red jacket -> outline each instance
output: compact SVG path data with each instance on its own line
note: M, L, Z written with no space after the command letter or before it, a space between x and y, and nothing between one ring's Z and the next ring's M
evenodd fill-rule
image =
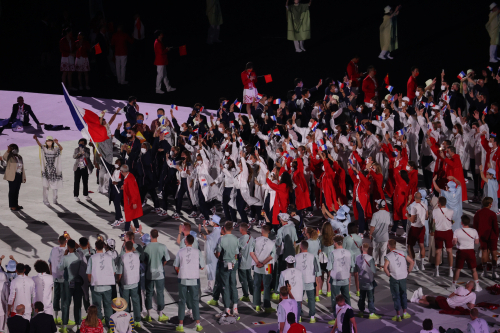
M250 73L246 70L244 70L241 74L241 79L244 86L244 89L248 89L253 85L252 87L255 88L256 86L257 77L255 71L252 70ZM254 79L250 79L250 76L254 76L255 77Z
M354 184L353 191L353 207L354 215L355 219L358 219L358 214L356 202L356 190L357 194L360 203L363 209L365 217L370 218L372 214L371 213L371 206L369 205L370 187L370 181L361 173L363 172L358 172L359 179L356 178L356 176L351 168L349 168L348 172ZM359 182L359 187L357 186Z
M367 75L363 81L362 86L362 90L364 93L364 102L368 102L375 96L377 89L377 87L376 78L372 78L371 76Z
M135 177L130 172L124 180L123 189L123 199L124 205L125 221L128 222L140 217L143 215L142 204L138 186ZM136 204L136 209L133 209L133 204Z
M307 182L304 176L304 168L303 163L301 158L297 158L297 170L293 173L292 178L293 181L296 186L295 191L295 202L297 210L301 210L307 208L311 206L311 204Z
M415 93L417 88L417 83L416 78L413 77L413 75L411 75L407 83L407 97L410 99L409 104L410 105L414 104L413 103L413 101L416 95Z
M444 187L448 180L446 178L447 173L446 171L448 167L448 166L441 157L439 153L439 148L440 148L435 139L431 137L430 139L432 144L431 147L430 147L433 153L436 157L435 164L435 168L433 172L433 177L437 175L438 176L436 182L440 188L444 188ZM434 185L432 185L432 188L434 188Z
M394 168L395 157L392 154L393 150L391 145L383 144L382 147L383 150L386 154L389 160L388 178L385 186L384 191L389 197L393 196L397 185L395 179L395 174L399 174L399 170L406 170L406 166L408 161L408 158L406 152L406 148L404 148L401 154L402 158L399 161L398 167Z
M274 184L268 177L266 180L268 185L276 192L273 208L272 224L275 225L279 224L278 217L278 213L287 213L287 209L289 204L289 192L286 184Z
M460 185L462 188L462 201L468 200L467 199L467 192L466 185L464 177L462 164L460 158L459 154L455 154L451 159L446 158L444 161L448 166L446 173L446 176L452 176L456 178L461 184Z
M407 219L406 218L406 209L409 192L408 184L403 180L398 170L394 169L394 178L396 185L393 198L393 221L403 220Z
M335 207L335 209L338 209L338 204L336 201L337 196L334 185L335 173L331 167L327 159L323 160L323 165L325 170L321 178L321 192L324 196L325 202L321 199L321 203L324 203L327 208L327 210L332 211L332 207Z
M88 53L90 49L90 44L87 40L83 40L80 47L77 46L80 44L80 42L78 39L75 43L75 44L77 48L76 54L76 58L81 58L79 57L88 58Z
M492 210L488 208L482 208L475 213L473 221L473 228L477 230L479 237L481 241L486 242L490 240L494 240L498 241L499 231L496 214Z
M115 47L115 56L126 56L127 54L127 42L131 44L133 43L133 39L126 33L122 31L119 31L114 34L113 35L111 41L111 45ZM156 49L155 52L156 54Z
M62 58L63 57L67 57L71 54L75 53L75 45L73 41L68 41L66 37L64 37L60 40L59 45Z
M165 48L160 40L156 39L154 45L155 58L154 65L158 66L162 65L166 65L168 64L167 53L167 49Z
M418 188L418 172L417 170L413 170L409 172L408 173L409 178L409 182L408 186L409 188L409 193L407 193L412 195L412 202L414 199L414 194L417 192Z
M337 210L339 209L338 198L342 204L347 204L346 193L345 170L341 167L337 161L334 161L333 164L332 168L335 173L334 183L335 195L335 209Z
M481 143L486 152L486 166L483 166L484 173L489 168L488 165L490 158L492 148L488 146L488 139L487 141L484 135L482 135L481 138ZM500 160L500 149L497 148L492 158L491 159L495 162L494 166L491 167L495 169L497 175L500 175L500 164L499 166ZM500 196L500 186L497 194L498 196L499 198ZM481 181L481 188L484 184L484 181Z
M361 77L361 75L358 71L358 65L356 64L351 60L348 64L347 67L347 72L349 80L352 80L351 87L358 87L360 84L359 80L357 79Z

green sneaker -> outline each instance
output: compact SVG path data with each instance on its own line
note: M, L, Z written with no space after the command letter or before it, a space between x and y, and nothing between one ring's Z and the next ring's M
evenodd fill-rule
M336 319L330 321L328 321L328 324L331 325L335 325Z
M401 317L396 315L396 316L393 317L392 320L393 321L401 322L402 321Z
M60 318L55 318L54 321L56 325L62 325L62 319Z
M208 300L207 304L213 306L219 306L218 301L213 299L209 301Z
M319 296L315 296L315 301L317 302L321 301L320 300Z
M110 327L107 331L107 333L113 333L113 331Z
M182 326L176 326L176 331L179 332L184 332L184 327Z
M200 332L201 330L202 332L203 328L202 326L198 324L197 326L196 324L196 331Z
M106 324L105 319L104 317L101 321L103 326L105 326L105 322Z
M356 294L357 297L360 297L360 291L357 291Z
M358 315L358 317L363 318L364 318L364 313L363 312L359 312Z
M255 310L258 312L262 311L261 310L261 307L260 306L256 306Z
M85 316L81 318L83 320L87 318L87 316Z
M261 291L261 295L265 294L264 293L264 291Z
M269 308L265 308L265 313L276 313L277 311L277 310L271 307L267 307Z
M75 321L69 320L68 321L67 325L76 325Z
M302 322L302 319L300 315L299 319L299 323Z
M314 317L310 318L309 324L310 323L311 324L316 323L316 319Z
M158 319L159 322L167 322L169 319L169 317L164 314L162 314Z
M279 294L273 293L272 296L272 300L279 300L279 296L280 298Z
M67 328L60 328L59 331L61 333L68 333L68 332Z
M143 318L143 321L151 323L152 322L152 318L149 316L145 316L147 317Z
M240 298L240 301L250 302L250 300L249 296L244 296Z
M331 297L331 292L327 292L326 296L329 297Z
M411 315L407 313L404 313L402 318L404 319L408 319L411 318Z
M141 328L141 323L139 322L135 322L134 324L134 328Z
M371 313L368 318L371 319L380 319L383 317L374 313Z
M323 291L321 290L320 289L318 294L320 295L323 295Z

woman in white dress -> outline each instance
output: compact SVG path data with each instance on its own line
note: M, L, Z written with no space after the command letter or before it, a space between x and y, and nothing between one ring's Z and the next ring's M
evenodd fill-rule
M53 203L58 205L57 198L57 191L63 187L62 166L60 157L63 147L59 144L57 139L53 139L51 135L47 137L44 146L39 141L35 134L33 137L36 141L40 148L40 160L42 169L41 172L43 188L43 201L45 205L49 205L48 197L49 187L53 192Z

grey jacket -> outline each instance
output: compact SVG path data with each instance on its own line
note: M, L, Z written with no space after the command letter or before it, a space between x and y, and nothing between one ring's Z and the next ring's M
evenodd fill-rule
M94 167L91 160L90 159L90 149L86 147L85 146L83 156L86 158L87 162L87 167L89 174L92 173ZM80 151L80 147L76 148L73 155L74 160L75 158L75 162L73 167L73 171L75 171L78 169L80 161L80 157L82 157L82 153Z

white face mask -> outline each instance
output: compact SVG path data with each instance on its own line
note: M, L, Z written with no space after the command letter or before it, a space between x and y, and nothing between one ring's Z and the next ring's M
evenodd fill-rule
M456 128L453 128L452 131L455 135L457 132L458 132Z
M225 154L226 157L230 155L229 152L226 151Z
M219 132L221 132L221 134L224 130L224 128L223 127L219 127Z
M255 134L255 129L252 129L251 132L251 134Z
M254 165L254 162L251 160L249 160L247 161L249 165Z
M193 147L196 143L196 141L195 140L191 140L191 145L193 145Z
M385 103L382 103L381 106L383 108L385 108Z
M146 148L141 148L141 153L144 154L148 151L147 150Z
M229 164L225 163L224 166L224 168L228 169L229 168Z
M490 148L493 148L493 144L494 143L490 142L488 144Z
M224 137L227 138L228 136L228 134L226 133L224 133Z
M403 107L407 105L406 104L405 102L402 102L402 105Z
M365 105L369 108L372 108L373 106L373 104L372 103L368 103Z
M217 120L216 123L218 125L220 125L220 121Z
M311 122L309 122L308 125L308 127L311 127L313 123Z
M125 135L129 138L133 136L129 133L128 133Z
M263 118L265 118L266 114L264 113L262 113L261 116Z
M415 93L418 98L420 96L420 92L419 91L415 91L417 92Z
M409 171L410 171L410 167L408 166L406 166L406 170Z
M442 91L446 90L446 87L444 85L441 85L441 90L444 90Z
M170 151L170 156L174 156L174 151Z
M361 112L361 110L362 112L361 107L359 107L355 110L357 110L357 112Z
M120 167L120 165L115 165L115 168L118 170Z

